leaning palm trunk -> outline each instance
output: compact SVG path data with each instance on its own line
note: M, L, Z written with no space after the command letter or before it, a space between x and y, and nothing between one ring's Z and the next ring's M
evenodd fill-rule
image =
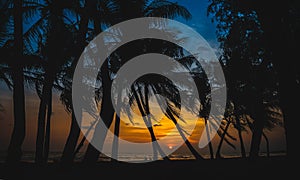
M204 159L196 150L185 136L181 128L178 123L176 123L174 122L177 129L180 134L181 137L184 141L188 148L196 159L197 160L202 160Z
M246 153L243 139L242 134L241 128L240 117L237 117L236 121L237 125L238 134L240 142L241 150L242 158L246 158Z
M158 143L152 126L151 119L146 117L146 115L150 113L149 109L148 98L148 93L146 89L149 89L145 87L145 101L143 104L145 104L145 111L143 108L142 104L141 100L138 96L136 91L132 88L133 94L137 102L138 107L143 117L143 119L148 130L150 134L152 144L153 152L153 160L157 160L158 159L158 155L157 152L160 153L161 157L165 160L169 160L169 159L163 151Z
M79 124L81 124L81 118L83 117L78 117L77 121L75 115L73 108L71 105L72 114L71 125L69 134L63 152L61 159L61 163L64 164L70 164L73 162L76 155L82 147L85 140L85 136L83 140L84 141L81 141L77 149L76 148L77 143L79 139L80 133L80 129ZM91 1L86 1L80 15L79 30L79 35L78 39L79 39L78 51L76 55L76 57L71 66L73 68L77 63L79 58L82 51L85 47L86 36L88 29L88 23L89 19L88 15L88 11L91 7L92 6Z
M178 123L177 122L176 118L175 118L169 108L168 110L167 108L166 113L168 116L172 121L175 125L181 137L184 141L186 145L190 151L197 160L201 160L204 159L195 149L191 144L184 134L183 130L182 129ZM161 99L157 96L156 98L159 103L159 104L163 104Z
M184 134L182 129L175 118L172 114L170 110L168 108L166 112L168 114L172 121L175 125L181 137L184 141L186 145L193 155L197 160L202 160L204 159L195 149L191 144Z
M24 80L23 70L23 66L21 62L18 63L16 62L21 60L23 52L23 44L22 35L23 31L22 16L22 8L23 0L14 0L14 6L13 10L14 16L14 35L15 57L13 67L13 95L14 125L13 132L11 136L11 140L8 149L7 163L13 164L17 163L21 160L22 152L22 146L25 136L25 104L24 89L24 85L23 78Z
M221 148L223 144L225 137L226 134L228 130L231 123L232 122L228 121L225 128L223 133L222 133L220 142L219 142L216 154L216 158L219 158L217 159L221 158Z
M96 163L98 159L100 154L100 150L102 150L104 144L108 129L111 125L113 120L114 112L114 111L111 100L111 80L109 74L108 64L107 63L102 66L101 73L102 80L103 94L102 98L100 115L103 122L106 127L106 128L102 127L103 123L98 122L95 128L94 134L90 144L88 146L84 159L84 163L89 164L94 164ZM93 144L97 144L97 149L92 145Z
M269 142L267 135L263 132L263 136L266 142L266 147L267 155L268 159L270 157L270 153Z
M75 157L73 158L75 158L77 154L78 154L83 146L85 141L86 141L86 138L94 127L97 122L97 120L93 121L95 122L92 122L89 128L83 136L81 140L80 141L80 142L76 148L76 149L73 156Z
M65 145L61 159L61 163L64 164L70 164L73 162L75 154L75 150L80 134L80 129L79 125L76 120L74 112L72 112L72 115L70 131Z
M265 123L266 118L265 118L264 114L263 101L262 97L258 97L255 103L257 108L254 117L255 120L253 124L253 130L251 144L249 157L252 159L255 159L259 157L260 146L263 133L263 130Z

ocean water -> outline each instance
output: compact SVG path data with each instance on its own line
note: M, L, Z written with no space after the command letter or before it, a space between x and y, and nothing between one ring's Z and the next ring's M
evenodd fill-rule
M121 154L119 155L119 159L120 161L133 162L145 161L150 161L154 158L152 154L141 154L129 153L127 154ZM191 160L195 159L192 155L182 154L172 154L168 157L172 160ZM23 151L22 161L27 162L34 162L35 153L32 151L25 151L24 153ZM51 163L59 162L62 154L62 152L50 152L49 155L48 162ZM81 152L77 154L75 158L75 162L80 162L82 161L84 156L84 152ZM98 160L101 161L111 161L111 158L101 154ZM0 163L1 163L5 162L6 152L1 151L3 152L0 152ZM273 152L269 154L271 155L269 156L283 156L287 154L284 152ZM241 156L234 154L228 155L228 154L222 157L227 158L237 158ZM209 159L211 155L207 154L205 155L201 154L205 159ZM264 153L259 154L262 156L268 156L266 155L268 154ZM163 158L158 158L161 159Z

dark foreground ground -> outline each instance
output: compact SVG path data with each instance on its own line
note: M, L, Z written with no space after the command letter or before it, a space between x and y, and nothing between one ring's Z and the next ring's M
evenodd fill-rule
M58 179L111 179L154 179L152 180L164 179L168 180L173 179L208 179L206 178L223 180L224 179L267 179L297 179L295 175L299 174L300 168L296 163L292 169L293 163L289 161L284 157L275 157L268 159L264 158L257 160L226 159L218 160L213 160L195 161L191 160L187 161L174 161L166 162L160 161L142 164L111 162L101 162L94 166L90 167L80 164L76 164L71 167L62 167L58 164L49 164L45 167L41 167L31 163L22 163L19 168L13 167L9 167L4 164L0 164L0 179Z

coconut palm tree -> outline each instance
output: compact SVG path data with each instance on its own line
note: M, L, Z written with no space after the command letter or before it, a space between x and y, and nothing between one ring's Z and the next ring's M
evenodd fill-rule
M138 1L134 0L130 1L126 1L116 0L117 5L119 14L116 17L119 22L130 19L134 18L151 16L162 17L173 18L177 16L180 16L187 19L191 17L190 13L188 12L186 8L175 3L163 0L156 1L142 0ZM109 75L109 66L105 63L101 70L102 81L103 91L102 107L100 113L100 115L104 121L104 122L108 128L111 124L113 119L114 112L110 101L111 97L110 94L111 78ZM100 152L96 149L90 144L85 155L85 162L90 163L95 163L99 156ZM122 59L129 60L125 56L130 56L128 52L122 54ZM97 125L94 136L95 138L100 130L101 131ZM99 142L101 148L103 142Z
M70 41L72 34L68 30L67 26L71 24L65 10L72 7L71 5L71 1L67 2L55 1L46 1L44 2L32 2L28 3L30 7L32 7L34 13L38 15L37 21L29 28L28 32L30 35L31 44L38 43L38 41L42 41L43 46L41 54L44 66L42 66L42 81L38 81L36 84L36 88L40 97L40 102L38 118L38 129L36 145L36 155L35 159L37 163L45 163L49 152L50 130L50 122L52 110L51 106L52 98L52 89L55 85L56 79L61 69L66 62L70 60L70 53L66 52L67 47L71 45Z
M24 139L25 133L25 121L24 80L32 84L34 77L40 73L37 72L31 72L32 67L36 67L41 60L34 49L31 48L32 44L29 43L32 35L29 31L23 32L23 24L27 24L32 18L32 7L27 5L35 0L29 0L20 2L8 1L1 5L0 37L1 57L1 77L9 87L13 87L14 114L16 130L13 131L13 133L9 149L8 160L17 161L21 158L21 145ZM10 158L19 157L14 160ZM16 148L17 153L12 149ZM13 6L15 2L18 5ZM15 9L20 6L20 9ZM17 38L17 33L19 34Z
M22 59L23 53L23 23L22 19L23 19L22 15L23 9L22 11L23 1L21 0L12 1L14 5L13 12L14 38L14 56L11 60L11 64L9 65L12 69L13 73L12 79L13 83L14 118L14 127L10 143L8 149L7 163L16 163L20 161L22 153L22 146L25 136L25 104L24 87L23 64L20 60Z
M80 2L83 7L77 7L78 25L78 35L75 42L75 48L73 51L75 52L74 59L70 66L66 70L65 75L62 80L64 85L62 94L61 95L61 99L66 108L68 112L71 112L72 116L71 126L69 135L62 156L61 161L66 164L71 163L76 153L76 149L80 149L80 143L78 148L76 148L80 132L80 127L79 129L78 122L80 125L81 119L74 119L76 118L73 112L71 93L72 94L71 88L72 84L72 79L74 72L76 66L80 55L83 50L89 41L95 37L101 30L102 26L110 26L116 22L116 18L114 18L114 14L116 14L116 6L113 0L103 0L101 1L93 0L90 1ZM92 22L92 28L89 26L89 22Z

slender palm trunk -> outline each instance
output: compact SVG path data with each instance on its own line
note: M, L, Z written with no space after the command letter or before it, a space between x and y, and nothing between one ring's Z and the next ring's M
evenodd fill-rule
M240 118L238 117L236 118L237 126L238 134L240 142L241 150L241 152L242 158L246 158L246 155L244 143L242 135L241 127Z
M196 159L197 160L202 160L204 159L196 150L185 136L179 124L177 123L175 123L175 125L181 137L184 141L186 145Z
M209 142L208 146L209 145L210 158L213 159L214 159L214 155L212 143L211 144L210 130L208 126L207 125L208 121L206 117L205 120L205 125L207 134L207 138Z
M115 123L114 132L115 136L113 140L112 151L112 157L113 159L111 160L115 161L113 160L118 160L118 155L119 139L120 123L120 118L116 112L115 115Z
M142 101L139 97L137 93L134 89L132 89L133 93L134 96L137 102L138 107L143 117L144 122L150 134L152 144L153 152L153 160L158 160L158 152L164 160L169 160L169 159L163 151L157 141L153 128L152 123L150 118L146 118L148 117L146 115L150 113L148 101L148 95L149 95L146 89L148 89L149 88L145 87L145 102L142 102ZM142 103L145 105L145 110L143 107Z
M50 95L52 90L52 85L53 81L50 79L48 79L49 80L45 81L42 91L42 96L40 102L39 110L38 115L38 122L37 133L35 158L35 162L38 164L43 164L45 161L44 162L45 143L46 121L45 123L45 121L47 109L47 107L49 104ZM47 77L45 78L46 79L47 79Z
M45 141L44 156L44 160L43 158L44 163L47 163L49 154L50 147L50 143L51 127L51 123L52 107L52 89L49 94L49 97L47 109L47 121L46 126Z
M105 136L106 138L108 128L110 127L113 120L114 112L114 111L111 100L111 81L107 62L102 66L101 73L102 80L103 94L103 98L102 98L100 115L103 121L106 128L102 127L103 123L97 123L93 137L90 144L88 146L84 159L84 163L89 164L95 164L99 158L100 152L99 150L102 150L105 140ZM97 145L96 149L92 144Z
M202 160L204 159L196 150L189 141L186 137L182 129L179 124L178 124L176 119L172 114L172 113L168 108L166 112L169 116L170 116L172 121L176 127L181 137L184 141L186 145L190 151L197 160Z
M61 159L61 163L67 165L72 163L74 159L75 151L76 146L80 135L80 128L76 119L75 116L74 112L72 112L71 126L70 129L68 137L65 145Z
M83 136L81 140L80 141L80 142L76 148L75 152L74 153L74 159L75 157L79 152L83 146L86 139L86 138L94 127L97 122L98 121L93 121L95 122L92 122L89 128Z
M272 53L271 57L274 67L278 73L279 81L279 93L280 103L284 117L284 121L285 135L287 146L287 156L292 159L298 156L299 152L299 147L297 142L293 139L298 133L297 125L295 123L295 119L298 118L299 110L298 106L294 106L299 102L300 96L299 94L300 88L299 84L296 79L297 77L297 70L298 66L293 63L293 58L297 56L298 50L298 41L296 37L298 36L298 31L291 31L290 26L286 25L294 22L289 20L291 15L290 3L283 4L279 2L276 3L274 7L268 10L265 9L266 5L260 3L263 1L253 1L256 2L255 9L261 22L262 28L264 32L264 39L267 46L267 50ZM283 42L281 43L275 43L274 39L277 42ZM286 46L282 46L285 41ZM292 61L285 61L282 59L290 60ZM283 34L279 37L278 34ZM274 27L280 27L275 29Z
M14 122L14 126L10 142L8 149L7 163L12 164L18 163L21 159L22 153L22 146L25 136L25 105L24 86L23 63L22 65L23 46L23 42L22 35L23 31L22 18L22 8L23 0L14 0L14 6L13 10L14 18L14 36L15 54L13 68L12 67L13 73L12 77L13 79L13 100Z
M112 156L113 160L117 160L118 158L118 153L119 139L120 123L120 111L115 113L115 123L114 132L115 136L113 140L112 151ZM120 105L122 102L122 98L121 100L122 95L122 91L120 88L117 95L117 105Z
M269 142L267 135L263 132L263 136L266 142L266 147L267 155L268 159L270 157L270 153Z
M255 159L259 157L260 146L263 132L263 130L265 122L264 112L263 105L263 101L261 97L259 97L256 103L257 112L255 114L255 120L253 124L253 130L251 144L249 157L252 159Z
M223 144L225 137L231 123L229 120L226 125L223 133L222 133L220 141L218 145L216 154L216 158L219 159L222 157L221 154L221 148Z
M71 125L69 133L63 152L61 159L61 163L65 165L71 164L74 160L75 156L79 151L83 145L83 144L85 140L85 136L83 141L81 141L77 149L76 146L79 139L80 133L80 129L79 125L81 122L81 117L76 118L72 107L71 124ZM80 15L79 30L79 35L78 39L79 39L78 47L78 51L76 55L77 59L73 61L71 68L76 66L81 53L83 50L85 46L86 35L88 30L88 21L89 19L87 13L88 15L88 8L90 8L90 1L86 1L82 11Z

